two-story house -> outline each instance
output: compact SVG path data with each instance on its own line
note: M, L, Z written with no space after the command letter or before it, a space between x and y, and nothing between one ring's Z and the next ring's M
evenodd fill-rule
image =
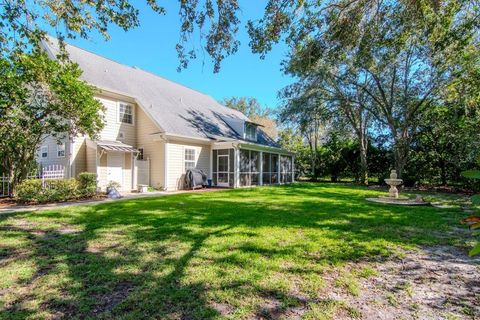
M293 154L280 148L257 124L249 120L244 114L221 105L214 99L204 94L137 68L124 65L71 45L66 45L71 61L78 63L83 72L82 79L99 89L96 96L105 107L105 126L96 141L84 136L68 137L59 145L55 139L47 138L39 150L38 161L43 166L56 164L67 167L67 176L75 176L81 172L97 172L99 186L104 189L111 180L120 183L122 190L136 189L138 184L147 184L156 188L171 191L182 189L185 171L191 168L202 169L216 186L233 187L286 183L294 181ZM55 39L43 42L43 48L54 60L58 52L58 45Z

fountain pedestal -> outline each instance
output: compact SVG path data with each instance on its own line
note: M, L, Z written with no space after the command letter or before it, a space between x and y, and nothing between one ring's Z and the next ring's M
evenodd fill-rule
M397 187L403 183L403 180L398 178L396 170L392 170L389 178L384 180L386 184L390 185L389 191L389 195L388 197L368 198L366 200L374 202L382 203L386 204L407 205L429 205L429 203L422 200L421 201L417 200L411 200L406 197L400 197Z
M399 193L397 188L395 187L397 186L391 185L389 191L389 196L392 198L398 199L399 197Z
M390 176L390 177L391 178L383 180L390 186L389 192L389 196L392 198L397 199L399 198L399 192L397 188L397 186L401 185L404 182L402 181L404 180L396 178L398 177L396 171L397 170L392 170Z

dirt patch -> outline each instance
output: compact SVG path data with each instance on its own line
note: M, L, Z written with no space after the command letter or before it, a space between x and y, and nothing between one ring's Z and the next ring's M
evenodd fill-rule
M114 288L110 292L96 295L95 297L98 302L95 306L92 311L94 315L98 315L104 312L110 311L116 306L122 302L126 298L127 298L130 292L134 290L134 285L132 282L124 281L116 284Z
M12 207L16 205L16 201L14 199L10 198L0 198L0 209L4 209Z
M404 251L399 257L373 264L377 274L368 278L359 281L360 289L358 295L353 295L342 288L331 286L330 292L326 293L327 297L344 303L349 306L355 308L363 319L478 319L480 315L480 259L469 258L464 250L449 246L436 246L432 247L425 247L421 250ZM358 264L349 267L358 270Z
M47 225L45 228L45 224L23 220L17 220L11 224L6 224L0 227L0 230L21 232L25 232L29 234L28 237L31 238L48 236L51 237L55 237L61 235L77 234L82 231L70 225L62 223L57 227L52 229Z
M228 304L217 302L212 302L211 307L223 316L226 316L231 314L234 310L234 308Z
M264 305L256 314L256 319L301 319L307 315L315 317L316 313L312 314L312 306L317 309L316 312L330 318L338 320L349 319L385 320L410 319L480 319L480 258L470 258L465 249L449 246L428 246L418 250L400 251L396 257L375 261L352 263L342 268L336 268L332 271L323 273L324 286L317 299L307 299L294 290L290 295L298 304L294 307L281 308L275 299L266 299ZM229 314L225 308L215 308L223 315Z

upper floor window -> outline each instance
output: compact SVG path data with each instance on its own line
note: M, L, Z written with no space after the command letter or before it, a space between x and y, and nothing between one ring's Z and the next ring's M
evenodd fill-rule
M257 126L254 124L246 122L245 125L245 139L250 140L256 141L257 139Z
M48 158L48 146L41 146L40 151L40 155L42 159L44 159Z
M133 124L133 106L129 104L121 103L119 105L119 122L129 124Z
M60 158L65 157L65 147L66 147L65 143L62 143L57 145L57 157Z
M187 148L185 150L184 161L185 159L185 171L196 168L195 167L195 155L196 151L195 149Z

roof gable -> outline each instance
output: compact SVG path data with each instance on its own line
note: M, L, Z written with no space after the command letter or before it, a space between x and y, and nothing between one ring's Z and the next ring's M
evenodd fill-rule
M83 71L82 79L98 88L114 92L134 98L148 114L166 134L171 134L199 138L216 139L213 137L223 137L227 139L241 139L237 132L226 123L223 119L227 117L244 121L248 121L247 117L239 111L225 107L209 96L158 76L146 71L137 68L124 65L72 45L66 44L66 49L71 60L77 63ZM44 45L51 55L56 56L59 51L57 39L50 38ZM275 145L274 141L264 133L259 136L258 143L271 145Z

